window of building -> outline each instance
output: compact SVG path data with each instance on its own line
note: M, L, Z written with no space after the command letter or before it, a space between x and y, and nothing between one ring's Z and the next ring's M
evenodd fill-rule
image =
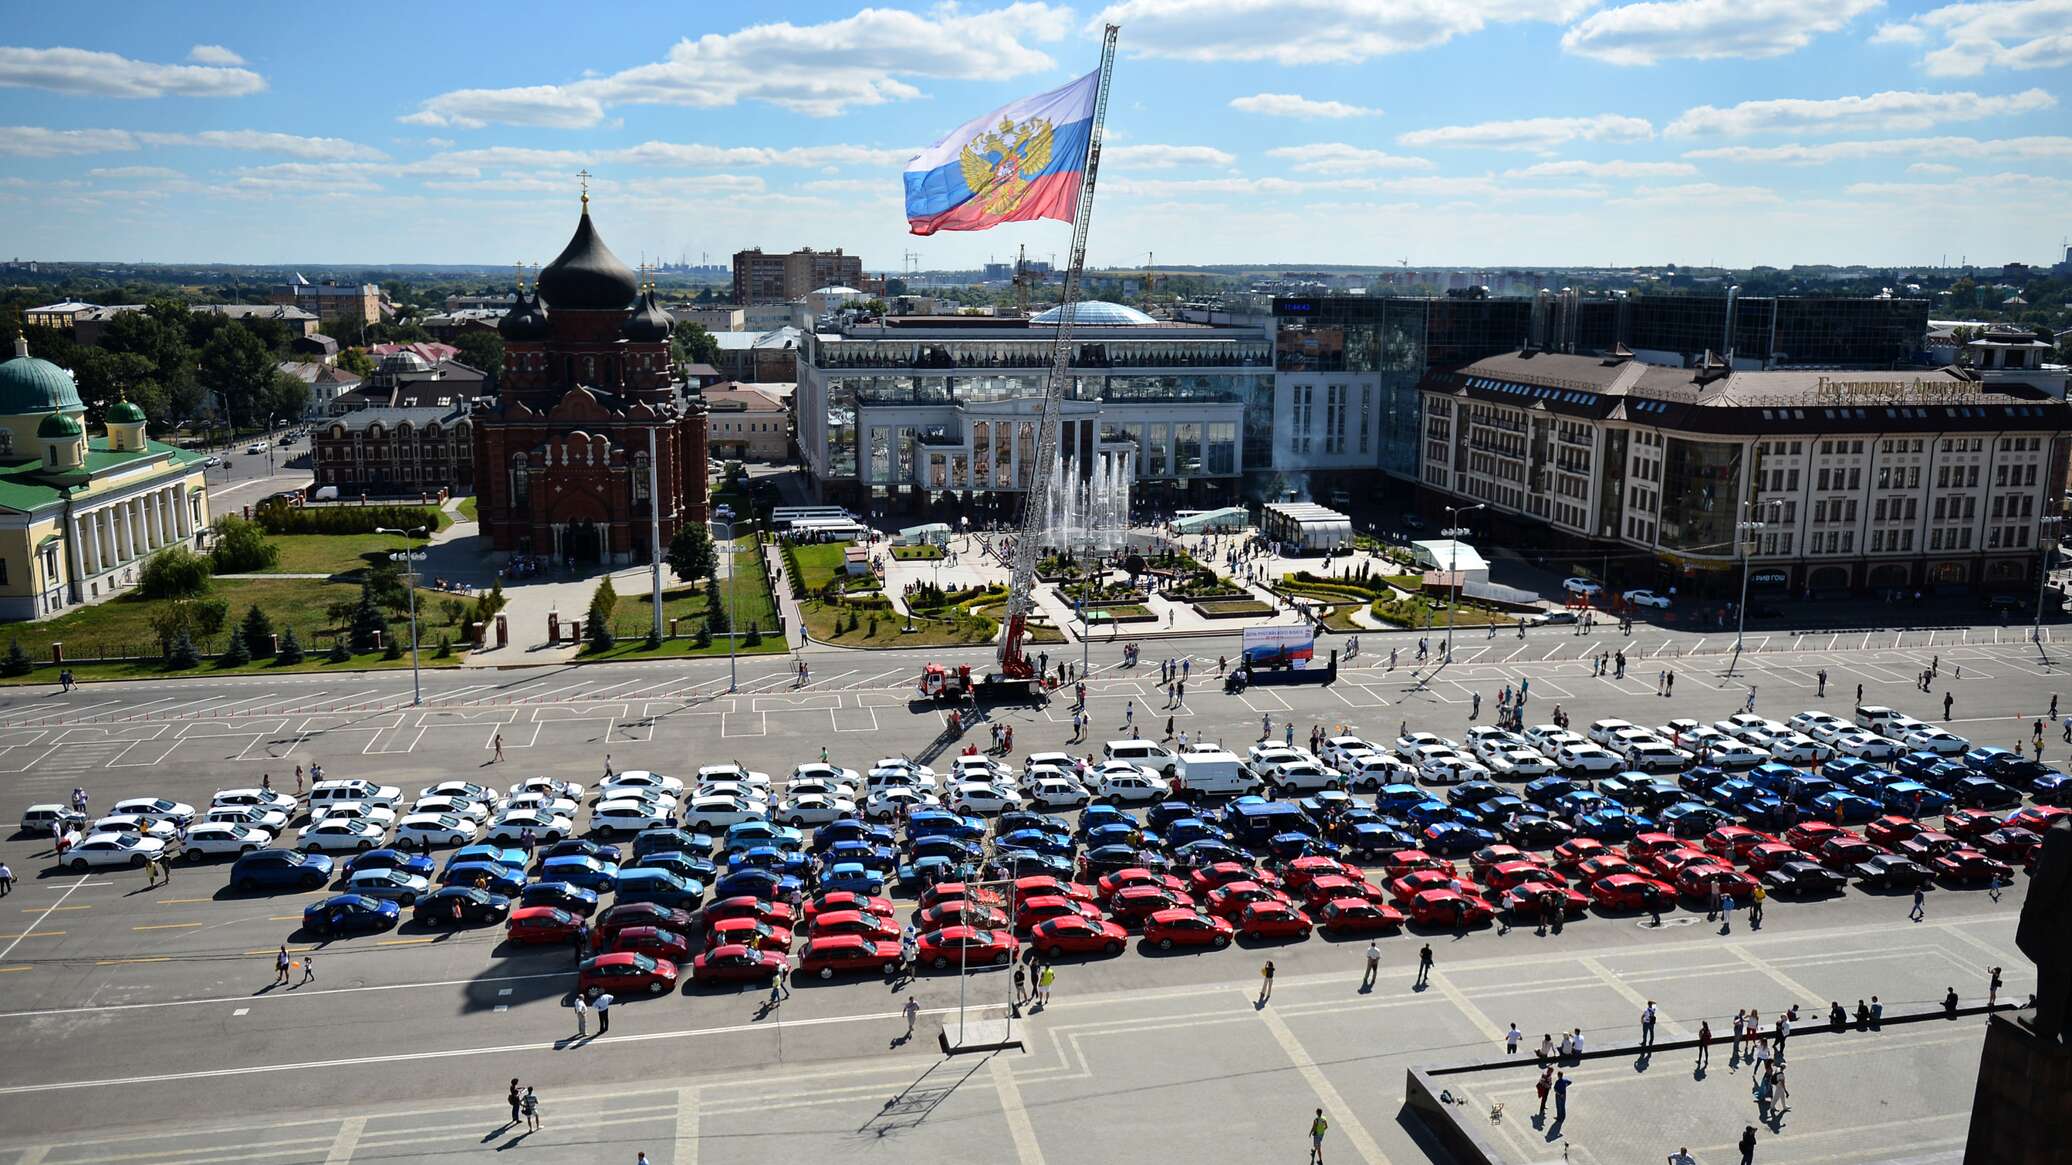
M1308 454L1311 448L1312 400L1312 387L1307 385L1296 385L1293 389L1292 406L1291 442L1292 452L1299 454ZM1158 470L1152 476L1163 476L1163 470Z
M1371 420L1371 404L1372 388L1364 385L1361 391L1358 436L1358 451L1362 454L1369 453Z
M1345 436L1347 396L1346 386L1341 384L1327 385L1326 396L1325 448L1326 454L1342 454L1345 449Z

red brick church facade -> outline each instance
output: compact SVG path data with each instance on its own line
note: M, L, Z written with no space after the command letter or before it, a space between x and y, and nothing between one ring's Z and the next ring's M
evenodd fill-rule
M472 414L478 510L482 528L497 552L577 563L631 564L650 560L650 449L654 454L663 548L681 524L706 522L707 413L697 389L682 382L671 360L672 319L595 232L585 196L578 228L562 254L541 271L531 296L522 287L499 329L506 343L497 396L477 403Z

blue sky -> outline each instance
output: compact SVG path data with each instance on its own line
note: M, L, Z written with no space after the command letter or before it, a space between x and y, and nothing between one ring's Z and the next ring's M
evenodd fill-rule
M888 5L699 2L601 7L518 4L272 6L116 3L89 23L61 4L19 8L0 54L0 253L51 258L250 262L545 262L572 229L578 169L590 170L598 227L624 258L726 256L740 246L845 248L890 271L912 250L924 269L1064 250L1069 229L1049 222L917 239L906 235L898 176L906 157L964 119L1092 69L1103 18L1123 25L1090 256L1098 264L1161 262L1496 264L2051 261L2072 216L2072 0L1654 0L1146 0Z

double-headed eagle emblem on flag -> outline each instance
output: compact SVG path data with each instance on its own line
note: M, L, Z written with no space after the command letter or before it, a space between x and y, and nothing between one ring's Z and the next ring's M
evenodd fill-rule
M1053 127L1049 119L1033 115L1018 122L1003 118L997 128L974 138L961 149L960 165L967 186L980 201L989 217L1008 217L1016 211L1030 190L1033 175L1040 174L1050 163L1053 146Z

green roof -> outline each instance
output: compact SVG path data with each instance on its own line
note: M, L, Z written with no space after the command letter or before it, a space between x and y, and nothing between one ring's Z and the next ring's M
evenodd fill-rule
M80 421L60 411L52 411L39 425L37 433L39 438L62 438L84 436L84 428Z
M52 362L23 354L0 364L0 415L23 416L58 410L85 410L72 375Z
M29 513L60 503L64 496L62 486L82 485L112 470L162 459L167 468L185 468L201 460L203 455L155 441L148 441L145 450L113 452L107 448L105 438L90 439L83 469L51 473L38 458L0 464L0 509Z
M106 422L121 424L146 422L147 416L138 404L122 399L108 409L105 418Z

